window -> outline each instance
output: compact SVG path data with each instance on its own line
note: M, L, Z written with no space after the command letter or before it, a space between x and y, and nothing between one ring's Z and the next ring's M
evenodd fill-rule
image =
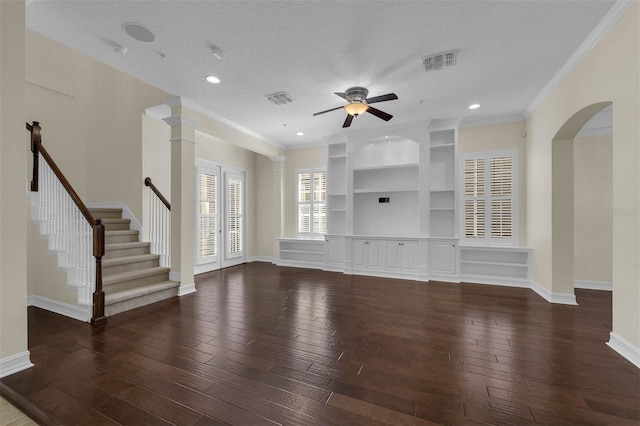
M217 175L213 173L201 172L199 176L199 224L198 257L197 259L199 263L205 262L217 256L218 244L218 229L217 196L216 190L217 186Z
M463 156L463 189L462 193L463 217L463 239L467 242L472 242L488 244L513 244L517 242L515 222L516 192L516 151L511 151L468 154Z
M326 233L326 172L323 170L299 170L297 173L297 233L301 236L319 236Z

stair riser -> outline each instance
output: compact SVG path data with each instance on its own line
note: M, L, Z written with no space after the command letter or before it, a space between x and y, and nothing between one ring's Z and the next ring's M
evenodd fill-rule
M105 293L113 293L126 290L130 290L145 285L158 283L169 280L169 272L158 274L139 278L131 280L120 282L112 284L105 284L103 288L104 288Z
M177 296L178 290L177 288L171 288L162 291L127 300L109 305L105 306L105 314L109 316L153 303L173 297Z
M105 223L105 231L128 230L130 229L130 223L128 222L117 222L115 223Z
M124 248L107 250L103 259L113 259L123 257L133 256L138 255L149 254L150 250L149 246L143 246L141 247Z
M93 209L89 209L89 210L94 218L107 219L121 219L122 217L122 211L121 209L117 210L109 210Z
M108 276L121 273L144 269L150 268L159 267L159 259L150 259L146 260L111 266L103 265L103 276Z
M132 242L138 242L139 240L139 235L137 234L127 234L125 235L118 235L106 236L105 240L105 244L114 244Z

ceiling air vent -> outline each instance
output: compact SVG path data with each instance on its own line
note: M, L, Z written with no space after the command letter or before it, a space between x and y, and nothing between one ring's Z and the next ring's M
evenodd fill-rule
M270 102L276 105L283 105L285 104L294 102L294 99L284 91L280 91L282 92L277 92L272 94L266 95L265 98Z
M442 52L434 55L428 56L423 58L423 63L425 72L447 68L452 67L456 65L456 50L450 50L452 51Z

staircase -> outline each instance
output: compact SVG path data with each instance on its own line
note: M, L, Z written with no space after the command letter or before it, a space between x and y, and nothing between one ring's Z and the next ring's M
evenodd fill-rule
M159 255L150 253L150 243L140 242L138 231L130 230L130 219L122 219L122 209L104 208L90 208L89 210L96 219L102 219L105 226L105 254L102 261L103 281L103 289L105 293L105 315L109 316L162 300L172 297L177 296L179 283L169 280L169 268L159 266Z

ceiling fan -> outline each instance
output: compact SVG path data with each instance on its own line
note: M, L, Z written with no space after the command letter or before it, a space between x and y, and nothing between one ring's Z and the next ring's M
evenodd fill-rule
M352 87L343 92L333 92L337 95L348 101L348 104L338 107L319 112L312 114L315 116L343 108L345 109L348 114L342 127L345 128L351 125L353 118L365 112L372 114L381 119L388 121L394 116L370 106L370 104L380 102L394 100L398 99L397 95L393 93L369 98L367 98L368 90L363 87Z

